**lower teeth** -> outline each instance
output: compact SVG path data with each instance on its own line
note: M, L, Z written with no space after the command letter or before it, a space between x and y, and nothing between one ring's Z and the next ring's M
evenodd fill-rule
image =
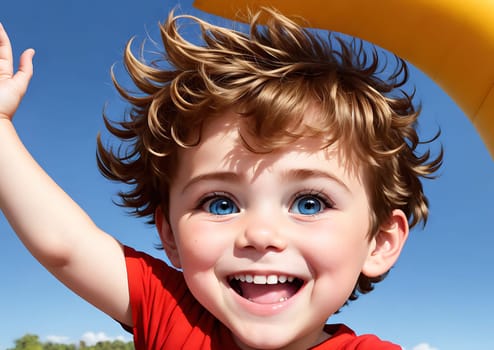
M282 302L288 301L286 300L290 299L287 297L283 297L279 299L280 304ZM248 298L249 301L254 302L255 302L253 298Z

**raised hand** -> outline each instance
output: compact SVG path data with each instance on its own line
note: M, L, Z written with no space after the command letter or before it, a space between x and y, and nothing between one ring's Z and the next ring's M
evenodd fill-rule
M21 56L18 70L14 73L12 48L6 32L0 23L0 209L18 236L31 253L56 277L79 295L114 318L128 325L132 325L132 320L125 262L122 245L115 239L98 228L85 212L52 180L36 162L22 143L13 125L10 121L27 89L33 72L32 59L35 51L29 48Z
M20 57L19 67L18 71L14 73L12 49L8 35L0 22L0 118L11 120L23 97L27 89L28 85L33 73L32 59L34 55L34 49L29 49L25 50Z

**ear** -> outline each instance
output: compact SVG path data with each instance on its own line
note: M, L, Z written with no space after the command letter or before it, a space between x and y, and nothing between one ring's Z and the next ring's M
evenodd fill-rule
M155 219L156 227L160 237L162 244L167 256L175 268L181 268L180 259L177 246L174 235L169 224L168 220L164 214L162 208L158 207L155 211Z
M396 209L391 214L389 220L380 227L378 233L372 240L370 245L369 254L362 269L362 273L368 277L377 277L385 273L390 270L397 260L406 241L409 231L409 227L407 218L403 211Z

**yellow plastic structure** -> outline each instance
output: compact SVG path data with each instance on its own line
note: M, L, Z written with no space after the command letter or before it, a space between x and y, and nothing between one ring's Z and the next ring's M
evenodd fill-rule
M461 108L475 126L490 152L494 158L494 0L305 0L196 0L194 6L200 9L226 18L235 19L248 8L255 9L262 5L276 8L286 15L296 15L308 20L311 27L331 30L355 36L376 44L402 57L420 69L435 81Z

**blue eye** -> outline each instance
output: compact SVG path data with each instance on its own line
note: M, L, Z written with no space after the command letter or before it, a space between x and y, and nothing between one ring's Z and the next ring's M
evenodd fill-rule
M304 195L295 199L295 200L290 209L292 212L303 215L314 215L322 211L328 207L322 199L317 196L313 195Z
M226 197L216 197L209 200L205 203L205 210L215 215L227 215L237 213L239 212L239 209L235 203L230 199Z

